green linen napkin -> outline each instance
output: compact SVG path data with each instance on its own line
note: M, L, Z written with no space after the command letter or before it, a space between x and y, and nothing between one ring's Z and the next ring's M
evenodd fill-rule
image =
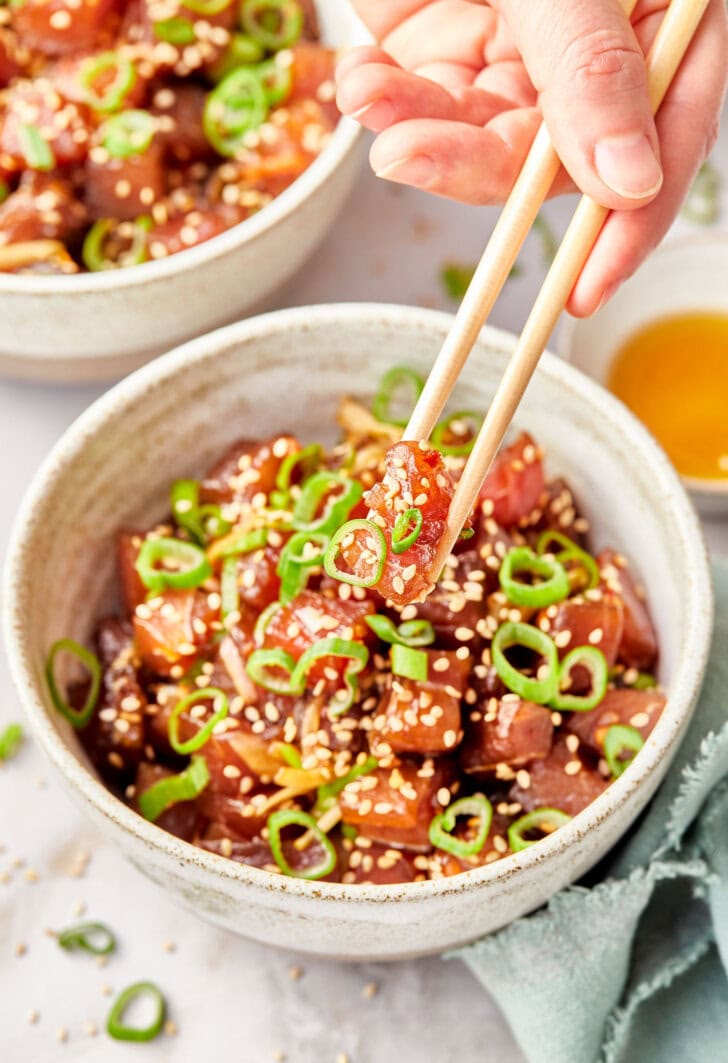
M728 627L728 561L715 563L716 630L706 678L694 719L667 776L635 833L609 854L602 879L590 888L574 885L555 896L545 908L472 945L449 954L462 959L497 1001L530 1063L717 1063L728 1059Z

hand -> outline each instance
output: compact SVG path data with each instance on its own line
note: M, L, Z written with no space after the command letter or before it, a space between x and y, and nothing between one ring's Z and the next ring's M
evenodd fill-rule
M640 0L630 23L616 0L353 0L354 5L382 47L359 47L343 57L337 71L339 108L377 134L370 160L378 176L475 204L503 203L513 185L543 115L566 172L556 181L555 193L577 187L616 212L610 216L570 297L569 310L580 317L594 312L640 264L666 232L682 204L697 170L714 146L728 72L728 23L725 0L712 0L655 122L652 117L647 94L644 53L650 46L669 0Z

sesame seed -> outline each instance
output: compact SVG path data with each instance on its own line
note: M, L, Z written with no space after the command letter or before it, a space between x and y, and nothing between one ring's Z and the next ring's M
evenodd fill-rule
M571 734L566 737L565 743L568 750L572 753L576 753L580 745L580 741L577 735Z
M176 1023L172 1020L167 1020L164 1025L164 1032L166 1036L175 1036L178 1032L178 1028Z
M516 782L520 788L526 790L530 788L531 782L531 777L529 772L525 769L521 769L516 772Z
M598 627L592 630L588 636L588 640L590 644L596 645L602 641L603 637L603 629Z
M289 978L293 981L297 981L300 980L304 972L302 967L298 966L291 966L288 971Z
M630 723L633 727L638 728L644 727L648 725L650 721L650 715L646 712L642 711L637 713L630 718Z
M579 773L582 769L582 765L581 761L577 760L573 760L566 763L564 767L564 772L570 776L574 776Z
M59 1043L64 1043L68 1041L68 1030L64 1027L59 1027L56 1033L56 1037Z
M457 733L453 730L446 730L443 735L443 743L446 748L452 748L457 742Z
M88 1021L84 1023L84 1032L87 1034L85 1035L93 1037L98 1035L98 1027L93 1023Z
M40 1015L39 1010L34 1009L29 1012L27 1016L27 1020L28 1024L34 1025L39 1021Z
M15 951L15 955L18 957L22 957L27 953L28 949L26 944L22 942L17 944Z
M49 23L52 28L58 30L64 30L69 28L72 23L71 13L66 10L59 10L52 13L49 18Z

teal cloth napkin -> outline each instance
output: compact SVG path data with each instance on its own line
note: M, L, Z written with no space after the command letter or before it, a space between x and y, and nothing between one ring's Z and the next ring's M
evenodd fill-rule
M450 954L463 960L498 1003L530 1063L683 1063L728 1061L728 627L728 561L714 564L717 616L715 635L705 683L694 718L667 777L636 832L609 854L602 880L589 888L574 885L557 894L545 908L472 945Z

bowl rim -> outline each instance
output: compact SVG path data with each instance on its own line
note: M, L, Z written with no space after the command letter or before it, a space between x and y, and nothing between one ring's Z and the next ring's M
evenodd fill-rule
M447 878L389 885L334 883L290 878L233 861L195 847L147 821L107 789L76 756L53 725L24 650L24 630L27 620L20 608L19 590L27 565L24 541L37 509L42 508L47 486L63 475L114 411L144 399L145 390L191 365L214 360L232 346L327 325L345 330L349 324L419 330L445 335L453 320L452 314L426 309L385 304L350 303L292 308L250 318L194 339L135 371L100 397L71 424L34 474L14 520L5 567L2 619L11 674L32 728L43 749L69 785L111 824L178 866L194 865L220 881L301 898L380 906L384 901L422 903L433 897L470 892L534 868L559 851L577 844L591 829L612 816L636 789L658 768L662 757L669 754L699 692L711 642L713 594L706 546L696 513L672 465L645 428L618 399L565 361L547 352L541 361L543 371L617 424L648 457L655 475L667 486L673 531L687 545L690 564L686 634L667 707L635 762L581 813L538 845L484 866ZM513 334L487 326L478 342L511 352L517 340Z

